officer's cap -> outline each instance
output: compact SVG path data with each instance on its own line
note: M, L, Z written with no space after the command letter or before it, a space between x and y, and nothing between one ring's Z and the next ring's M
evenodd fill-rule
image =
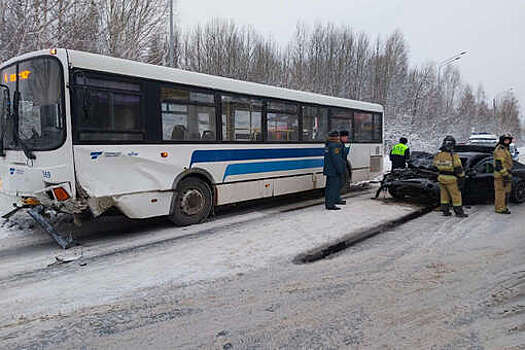
M340 134L337 130L333 130L328 133L328 137L339 137L340 135Z

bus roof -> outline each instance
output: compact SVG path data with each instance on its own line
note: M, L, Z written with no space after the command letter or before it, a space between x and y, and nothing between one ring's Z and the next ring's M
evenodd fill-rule
M106 56L67 49L70 65L74 68L87 69L162 81L171 82L234 93L266 97L306 103L325 105L382 113L383 106L373 103L363 102L347 99L300 91L238 80L178 69L153 65Z

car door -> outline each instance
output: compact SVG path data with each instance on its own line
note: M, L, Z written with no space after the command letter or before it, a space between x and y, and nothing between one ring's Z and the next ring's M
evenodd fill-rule
M466 182L465 195L470 201L481 202L493 201L494 197L494 178L493 174L494 170L493 161L493 157L488 157L481 160L471 168L474 171L467 172L468 178Z

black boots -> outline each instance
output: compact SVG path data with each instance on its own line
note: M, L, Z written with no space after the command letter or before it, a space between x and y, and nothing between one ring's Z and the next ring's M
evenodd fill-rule
M496 211L496 213L503 214L511 214L511 211L507 208L503 209L505 210Z
M451 214L449 204L441 204L441 209L443 217L444 216L451 216Z
M456 215L456 217L468 217L468 216L464 211L462 206L456 206L458 207L453 207L454 211Z
M462 206L454 206L453 209L456 216L457 217L468 217L468 216L464 211ZM444 216L451 216L450 208L449 204L441 204L441 209L443 217Z
M341 210L341 208L334 206L330 207L326 207L327 210Z

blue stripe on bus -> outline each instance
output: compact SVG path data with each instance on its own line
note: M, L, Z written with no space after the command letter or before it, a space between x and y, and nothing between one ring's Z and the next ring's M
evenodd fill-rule
M279 148L277 149L244 149L200 150L194 151L191 158L190 167L195 163L217 162L247 160L270 159L301 158L304 157L320 157L324 155L324 148Z
M304 169L317 168L323 167L324 161L323 159L306 159L302 160L281 161L267 162L229 164L224 172L223 182L227 176L270 172L281 171L287 171Z

